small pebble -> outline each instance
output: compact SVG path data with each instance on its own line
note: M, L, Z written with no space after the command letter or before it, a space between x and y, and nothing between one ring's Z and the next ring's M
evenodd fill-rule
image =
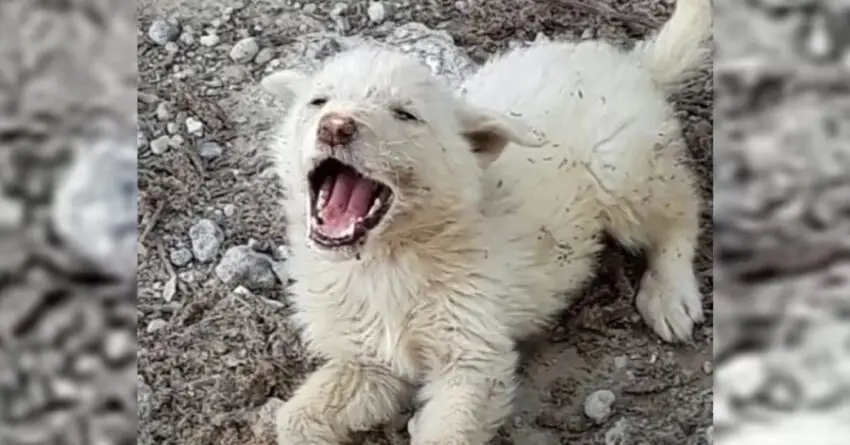
M202 219L190 228L189 235L191 242L193 255L200 263L207 263L213 260L216 256L224 240L224 233L218 225L209 219Z
M193 117L188 117L185 122L186 129L190 134L199 135L203 134L203 124L197 119Z
M148 31L148 35L152 41L158 45L164 45L175 40L179 37L180 31L177 26L163 20L156 20L151 25Z
M332 18L337 18L342 16L347 11L348 5L345 3L339 2L334 5L331 10L329 14Z
M236 206L233 204L229 203L224 205L222 210L225 217L232 217L236 212Z
M257 55L260 50L260 48L256 38L249 37L240 40L234 45L230 52L230 57L234 62L242 64L250 63Z
M149 144L149 142L146 136L143 131L138 131L137 134L137 149L142 149Z
M182 267L188 264L192 261L192 253L189 249L185 248L179 248L171 251L169 256L172 264L178 267Z
M149 322L146 329L147 333L152 333L161 330L167 326L167 322L161 319L154 319Z
M386 13L384 5L380 2L374 2L369 5L367 10L367 14L371 22L376 24L380 23L384 21L386 17Z
M264 65L269 62L274 58L274 51L268 48L262 48L259 52L253 61L258 65Z
M584 411L587 416L597 424L601 424L605 422L611 414L613 410L613 404L615 401L616 397L613 392L606 390L599 390L589 395L585 400L584 407Z
M605 432L604 439L605 445L627 445L627 430L628 424L625 419L619 419L612 428Z
M150 142L150 147L151 151L155 154L160 155L164 153L169 149L169 145L170 137L165 135L161 136Z
M170 302L176 294L177 290L177 277L172 275L165 284L162 291L162 297L166 302Z
M210 141L204 141L199 146L199 154L203 159L210 160L216 159L222 155L223 151L222 147L218 144L214 142Z
M214 270L217 277L224 283L230 285L242 285L251 290L257 290L273 288L277 283L277 275L275 274L273 260L266 255L253 250L247 246L243 245L232 247L226 251L221 260Z
M767 368L764 358L760 354L754 353L747 354L739 354L728 361L715 371L715 388L738 399L749 399L755 396L765 383L767 376Z
M172 118L171 112L167 103L161 102L157 107L155 111L156 116L158 120L162 121L166 121Z
M169 145L173 148L180 148L186 140L179 134L175 134L170 137L169 141Z
M209 34L202 36L199 40L200 44L207 47L213 47L219 44L221 38L216 34Z
M180 49L177 43L173 42L169 42L165 44L165 50L170 54L176 54Z
M170 122L166 124L166 129L169 134L174 134L178 132L179 130L179 124L175 122Z

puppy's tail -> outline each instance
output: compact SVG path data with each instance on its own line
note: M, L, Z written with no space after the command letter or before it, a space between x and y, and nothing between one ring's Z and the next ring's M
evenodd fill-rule
M644 62L658 83L667 90L677 87L697 68L705 62L711 54L705 42L712 34L712 0L677 0L674 12L671 17L654 36L640 43L634 50L640 52Z

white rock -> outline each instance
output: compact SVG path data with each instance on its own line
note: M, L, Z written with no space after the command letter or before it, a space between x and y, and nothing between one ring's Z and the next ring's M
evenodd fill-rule
M598 390L589 395L585 400L584 405L584 411L586 415L596 423L600 424L604 423L611 414L613 410L613 405L616 399L614 393L608 390Z
M169 257L170 261L173 265L178 267L182 267L190 263L193 258L192 253L189 249L185 248L179 248L171 251Z
M166 282L163 288L162 293L162 297L166 302L170 302L176 294L177 290L177 276L172 276Z
M160 319L154 319L149 322L146 328L147 333L152 333L161 330L167 326L167 321Z
M203 125L201 121L193 117L188 117L185 122L186 129L190 134L197 135L201 135L203 132Z
M210 141L205 141L200 144L198 150L201 157L207 160L215 159L221 156L223 152L222 147L218 144L214 142Z
M180 31L178 27L163 20L156 20L151 25L148 31L148 35L153 42L159 45L164 45L175 40L179 37Z
M199 40L200 44L207 47L212 47L218 45L220 41L220 37L216 34L208 34L203 36Z
M371 22L376 23L380 23L384 21L386 17L386 12L383 3L379 2L372 2L369 6L367 10L367 14Z
M220 227L214 222L208 219L202 219L190 228L189 235L191 242L193 255L200 263L207 263L213 260L216 256L220 247L224 240L224 234Z
M242 64L250 63L257 55L260 50L260 46L256 39L257 38L250 37L239 40L233 47L230 52L230 57L234 62Z
M169 107L167 103L161 102L157 107L155 111L156 116L158 120L162 121L166 121L171 119L172 115Z
M767 368L764 357L757 353L751 353L749 354L741 354L732 358L727 362L723 364L715 370L715 387L718 392L722 392L738 399L748 399L754 396L763 386L767 377Z
M170 138L164 135L159 137L151 142L150 145L151 151L155 154L160 155L166 152L169 148L169 144Z

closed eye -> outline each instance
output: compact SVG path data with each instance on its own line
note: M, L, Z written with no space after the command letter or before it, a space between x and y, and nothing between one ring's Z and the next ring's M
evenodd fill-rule
M329 101L326 97L316 97L309 102L309 105L315 107L320 107L324 105Z
M401 121L407 121L420 122L420 120L417 116L406 110L399 107L395 107L390 110L395 118Z

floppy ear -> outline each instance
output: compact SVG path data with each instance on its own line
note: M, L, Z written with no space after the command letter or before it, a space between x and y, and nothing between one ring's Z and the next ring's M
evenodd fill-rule
M486 109L469 105L463 105L459 114L462 134L469 142L471 149L478 159L479 165L485 169L499 157L508 143L513 143L528 147L540 147L546 143L543 137L519 119Z
M299 91L303 91L309 80L307 75L295 70L283 70L272 73L261 80L261 86L269 93L285 102L290 102L296 97Z

